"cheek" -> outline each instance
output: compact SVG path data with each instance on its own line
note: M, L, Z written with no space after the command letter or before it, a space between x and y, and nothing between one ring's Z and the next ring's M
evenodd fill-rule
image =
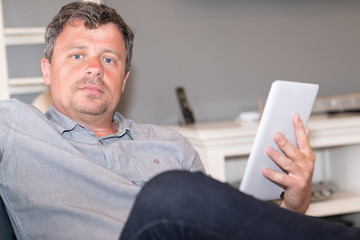
M62 95L68 91L68 87L65 80L63 79L65 78L59 78L54 82L56 83L51 86L56 89L53 89L58 92Z
M107 83L108 87L109 87L111 92L115 93L120 91L120 94L122 90L124 85L124 78L122 77L123 75L118 72L112 72L114 71L106 73L104 79ZM107 78L107 82L106 80Z
M71 95L72 95L70 81L70 76L66 74L63 74L66 72L60 72L62 73L58 73L56 76L52 76L51 85L53 95L57 95L59 98L63 99L67 99L68 97L66 96Z
M112 87L110 87L111 97L112 98L111 101L115 104L117 105L121 97L123 90L122 92L123 88L123 84L118 82L117 83L112 85Z
M57 85L63 89L67 87L69 91L69 89L72 84L74 84L76 79L80 79L80 75L78 74L82 71L80 71L80 67L75 64L63 64L58 67L59 71L58 71L56 76L57 80Z

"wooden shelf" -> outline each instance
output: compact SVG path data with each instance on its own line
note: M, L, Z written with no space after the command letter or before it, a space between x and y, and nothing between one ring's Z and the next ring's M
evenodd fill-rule
M27 45L38 44L44 44L45 27L34 27L30 28L4 28L4 42L5 46ZM27 94L43 92L46 88L44 85L43 80L41 76L34 78L35 77L23 78L13 78L9 79L7 75L4 79L7 79L7 91L9 95L16 94ZM6 82L3 79L2 83Z
M5 28L4 30L5 40L5 44L9 46L12 45L20 45L39 44L43 44L44 42L45 27L35 27L31 28Z
M9 79L9 88L10 94L26 94L37 93L42 92L46 90L46 86L44 84L43 78L41 77L33 78L29 77L31 78L13 78Z
M357 212L360 212L360 194L341 190L333 194L332 198L328 200L320 201L311 203L306 215L318 217L323 217L328 216L345 214Z

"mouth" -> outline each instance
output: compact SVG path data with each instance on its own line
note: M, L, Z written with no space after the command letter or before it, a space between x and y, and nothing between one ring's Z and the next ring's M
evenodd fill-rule
M95 85L87 85L81 88L80 89L80 90L85 92L89 94L95 95L99 95L103 93L104 91L99 87Z

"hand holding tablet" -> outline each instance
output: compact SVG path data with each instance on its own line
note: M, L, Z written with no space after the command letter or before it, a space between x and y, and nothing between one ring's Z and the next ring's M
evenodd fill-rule
M248 161L245 173L241 183L240 190L261 200L268 200L279 199L285 187L286 200L284 202L284 207L296 210L297 205L296 201L302 201L301 196L295 195L302 195L302 185L308 185L308 182L303 183L302 181L311 181L311 177L314 157L304 129L310 115L312 107L316 97L319 85L313 84L282 81L275 81L272 85L269 94ZM269 174L278 185L266 178L263 174Z

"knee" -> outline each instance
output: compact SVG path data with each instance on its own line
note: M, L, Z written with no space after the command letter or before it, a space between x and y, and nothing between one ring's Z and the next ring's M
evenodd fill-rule
M148 196L152 198L156 196L161 196L164 201L164 196L184 195L183 194L187 195L186 191L192 191L190 187L195 183L199 182L201 178L206 178L204 174L200 172L193 173L188 171L171 170L171 171L164 172L156 176L149 181L143 188L140 192L139 197L146 197Z
M142 189L138 195L132 210L134 212L143 219L147 219L151 216L167 216L167 214L174 211L174 206L176 206L176 209L181 209L189 202L188 197L193 195L188 188L192 181L196 181L195 179L199 177L204 174L198 173L192 173L184 171L169 171L160 174L150 180Z
M164 208L168 205L185 206L188 204L198 204L202 205L204 201L207 202L211 199L215 199L225 201L229 198L228 193L233 191L238 192L238 190L226 184L217 181L207 176L200 172L176 171L168 171L158 175L149 181L140 192L137 201L141 201L142 204L146 204L150 208L150 204L155 205L161 204Z
M197 182L202 178L206 178L204 174L200 172L193 172L177 170L170 170L172 171L168 171L161 173L153 178L145 185L144 189L149 188L158 188L160 187L165 189L169 187L181 188L181 186L187 186L192 183Z

